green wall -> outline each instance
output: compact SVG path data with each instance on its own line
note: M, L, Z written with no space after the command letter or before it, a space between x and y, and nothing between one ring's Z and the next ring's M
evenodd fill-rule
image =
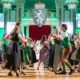
M80 28L76 28L75 31L76 34L80 34Z
M0 28L0 42L2 39L2 37L4 33L4 28Z

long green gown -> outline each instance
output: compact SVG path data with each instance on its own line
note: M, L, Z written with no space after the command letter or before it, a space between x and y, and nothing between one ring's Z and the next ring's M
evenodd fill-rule
M29 54L32 52L31 47L27 46L23 49L24 51L24 53L26 64L29 64Z

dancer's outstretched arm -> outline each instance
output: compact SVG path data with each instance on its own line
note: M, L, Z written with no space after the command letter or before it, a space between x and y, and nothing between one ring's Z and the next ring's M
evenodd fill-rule
M61 38L54 35L52 35L53 38L58 40L61 41L63 40Z
M11 39L12 37L10 34L8 35L6 35L2 38L7 39Z
M18 39L19 37L20 41L24 43L28 41L24 38L23 38L21 34L18 34Z

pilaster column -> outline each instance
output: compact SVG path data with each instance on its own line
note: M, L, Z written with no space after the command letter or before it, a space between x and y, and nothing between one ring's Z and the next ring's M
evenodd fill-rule
M7 26L8 14L8 9L4 9L4 32L6 35L7 31Z
M73 8L72 13L73 19L72 17L73 25L73 31L75 34L76 24L76 10L74 9Z
M26 28L26 37L29 37L29 25L27 25Z
M65 21L64 20L64 0L56 0L56 9L58 21L58 27L60 27L61 26L61 22Z
M17 17L16 15L17 19L17 22L21 22L22 20L22 15L24 12L24 0L18 0L17 3L17 11L16 9L17 13Z

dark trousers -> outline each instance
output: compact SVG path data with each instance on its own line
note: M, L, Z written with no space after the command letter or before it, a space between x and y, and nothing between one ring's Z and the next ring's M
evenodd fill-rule
M51 44L50 43L49 54L49 67L55 67L53 66L54 62L54 55L55 45Z

